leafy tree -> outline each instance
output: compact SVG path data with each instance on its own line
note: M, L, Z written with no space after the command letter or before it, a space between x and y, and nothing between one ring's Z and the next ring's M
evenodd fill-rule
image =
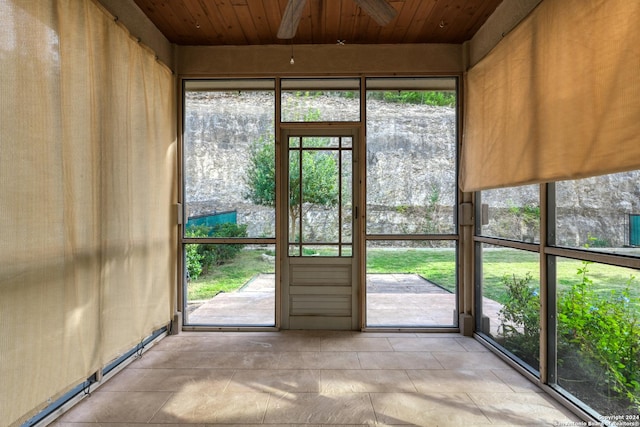
M339 200L338 169L337 159L331 151L302 151L302 182L300 182L300 151L292 151L289 161L289 217L291 224L291 240L296 239L298 219L304 214L303 206L336 206ZM249 166L245 178L247 189L245 197L257 205L275 206L275 145L272 137L263 137L253 143L250 150ZM304 138L305 147L323 147L324 140L319 138ZM319 113L311 111L305 117L305 121L310 121Z
M338 204L339 196L337 159L328 152L320 151L302 151L302 182L300 182L300 157L299 152L292 153L289 163L289 211L291 239L296 239L296 231L299 218L304 214L303 204L322 206L334 206ZM321 141L312 138L304 141L309 146L319 146Z
M262 137L254 142L250 148L250 163L245 176L245 182L247 189L245 197L257 205L270 206L275 206L275 145L272 137L268 138Z

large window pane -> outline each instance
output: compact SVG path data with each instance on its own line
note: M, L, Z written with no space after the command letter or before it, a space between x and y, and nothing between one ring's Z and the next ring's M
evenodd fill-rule
M283 79L281 97L281 122L359 122L360 115L359 79Z
M399 91L367 90L367 137L366 162L367 234L446 234L455 232L454 213L456 194L456 91Z
M521 250L482 244L482 314L480 330L491 338L497 345L502 347L536 370L539 370L540 319L539 272L539 254Z
M185 235L192 237L199 234L225 238L217 225L230 223L245 228L245 237L275 237L275 165L274 122L275 100L274 91L202 90L187 90L185 94L184 119L184 191L186 224Z
M185 261L187 272L185 323L190 325L251 326L273 326L275 322L275 245L206 244L185 244Z
M453 326L457 325L456 304L456 241L381 241L369 240L367 244L366 270L367 274L367 326L387 327Z
M556 243L560 246L589 249L635 256L640 256L640 170L577 180L560 182L556 183Z
M539 185L524 186L482 191L481 195L482 209L482 235L536 243L540 242L540 208Z
M640 414L640 322L640 286L638 270L563 258L557 258L557 384L604 416Z

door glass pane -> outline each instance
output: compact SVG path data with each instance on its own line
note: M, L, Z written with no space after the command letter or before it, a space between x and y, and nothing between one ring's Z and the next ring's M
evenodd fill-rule
M367 218L366 229L368 234L447 234L455 232L454 209L457 194L456 179L456 91L368 91L367 93L367 136L366 145L367 191Z
M340 146L340 137L305 137L303 140L303 148L309 148L311 147L316 148L331 148Z
M347 254L345 245L351 243L352 227L352 157L351 148L343 146L340 137L304 137L290 138L289 157L289 202L288 206L289 228L289 256L351 256L351 249ZM295 138L302 143L290 144Z
M341 172L341 198L340 196L341 214L340 218L341 220L340 228L341 236L341 241L344 243L352 243L353 235L353 224L352 169L352 151L342 151Z
M338 241L336 234L339 230L337 224L340 219L339 208L340 189L339 184L339 162L336 156L338 152L313 150L315 151L303 151L301 197L301 209L300 213L301 221L302 240L305 244L312 243L326 243Z
M367 326L392 327L434 327L455 326L458 322L456 311L456 241L382 241L368 240L367 247L366 269L367 273L366 286Z

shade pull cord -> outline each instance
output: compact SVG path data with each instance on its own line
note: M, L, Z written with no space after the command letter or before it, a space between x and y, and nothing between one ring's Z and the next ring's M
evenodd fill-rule
M83 383L83 392L84 396L89 397L91 397L91 381L88 381L88 380Z
M144 340L140 340L142 341L136 346L136 353L135 358L138 359L142 357L144 349Z

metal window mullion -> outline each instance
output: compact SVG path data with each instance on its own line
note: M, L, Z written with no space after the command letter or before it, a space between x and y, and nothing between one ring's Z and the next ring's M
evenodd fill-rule
M640 258L624 255L609 254L607 253L577 248L569 248L553 246L547 247L547 253L557 256L586 261L634 269L640 269Z
M343 200L342 193L342 178L343 166L342 157L343 153L342 148L342 141L343 137L340 135L338 143L338 187L339 185L338 198L339 198L338 203L339 208L338 211L338 256L342 256L342 204Z
M474 227L474 242L466 242L466 244L474 244L473 269L473 282L474 292L475 318L475 330L484 333L486 332L482 328L483 304L482 284L483 278L483 265L482 258L483 256L482 243L476 240L476 236L480 235L482 231L482 220L476 220ZM481 218L481 192L479 191L475 193L475 219ZM471 268L470 264L462 267L465 268Z
M539 232L540 245L539 260L539 323L540 330L539 339L539 378L542 383L547 383L549 374L549 361L553 359L549 357L549 349L553 347L549 339L550 333L550 329L554 325L551 317L553 314L553 308L550 304L550 273L545 250L547 245L549 234L547 230L554 225L549 223L549 200L546 184L540 184L539 189L539 194L540 218L539 223L540 227Z
M541 188L542 206L541 212L543 216L542 220L544 225L544 236L541 231L541 253L541 260L545 266L545 274L546 294L541 291L541 301L545 302L545 321L540 324L545 327L541 331L541 336L545 336L545 348L540 351L541 362L540 381L545 384L557 384L557 268L556 257L548 253L549 247L556 244L556 183L550 183ZM542 370L542 357L545 358L544 370Z
M482 236L475 236L474 240L478 242L489 244L496 246L506 247L516 249L532 252L538 253L540 250L540 243L529 243L525 242L506 239Z
M303 142L303 137L298 137L299 139L298 147L299 155L299 184L298 189L300 202L299 203L300 208L298 221L299 239L299 244L298 249L300 258L303 254L303 233L302 228L303 206L304 201L303 198L303 156L304 152L302 148Z
M439 240L456 241L461 240L457 234L389 234L365 234L365 240L385 240L389 241L398 240L402 241L411 240Z

